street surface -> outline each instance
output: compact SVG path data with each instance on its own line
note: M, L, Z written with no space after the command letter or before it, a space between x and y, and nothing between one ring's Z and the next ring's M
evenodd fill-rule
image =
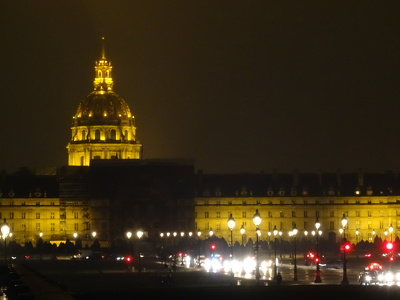
M298 281L293 281L294 267L291 263L283 263L278 269L284 279L279 286L273 279L273 269L269 270L269 275L261 278L257 285L254 275L248 276L244 275L232 276L231 274L208 272L201 268L193 267L187 267L178 263L175 272L171 272L164 264L151 257L144 257L141 262L141 272L139 272L137 264L130 265L124 261L102 260L30 260L15 262L33 271L44 280L54 283L70 294L75 299L155 299L161 297L171 297L175 299L204 299L210 297L219 297L223 299L240 299L251 296L271 296L282 299L322 299L326 298L357 299L400 299L400 286L362 286L358 284L358 275L360 271L360 266L354 267L350 265L348 272L349 285L341 285L343 270L339 269L320 267L322 283L314 283L316 272L315 266L305 266L301 264L297 265Z

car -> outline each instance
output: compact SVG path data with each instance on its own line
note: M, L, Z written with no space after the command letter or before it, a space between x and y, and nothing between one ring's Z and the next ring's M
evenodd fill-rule
M360 273L358 277L358 282L362 285L375 285L379 284L379 277L382 272L381 272L377 270L367 270L360 272Z

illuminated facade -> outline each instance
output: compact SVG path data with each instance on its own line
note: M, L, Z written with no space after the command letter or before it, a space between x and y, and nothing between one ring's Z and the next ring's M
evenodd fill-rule
M0 188L0 219L5 219L11 230L12 235L9 239L21 245L28 243L36 244L40 236L45 241L58 243L59 241L74 240L74 232L84 244L86 240L90 246L93 231L98 231L97 238L102 241L108 240L108 231L104 230L108 225L108 215L104 210L108 209L108 204L97 203L91 203L87 195L86 187L82 187L82 179L80 183L64 171L51 171L45 175L35 174L26 170L22 173L8 174L2 173ZM70 196L77 193L75 197ZM79 176L82 178L82 171Z
M135 120L126 101L113 91L112 67L111 62L105 58L104 44L101 59L95 63L95 70L94 89L80 104L73 118L71 140L67 146L68 152L68 166L88 166L92 159L140 159L142 146L136 136L136 131Z
M345 174L341 180L334 174L326 174L325 178L320 174L308 174L301 184L300 174L260 175L252 175L252 178L239 178L236 182L226 185L227 178L233 179L231 175L212 176L207 181L207 175L203 175L202 184L198 186L198 194L195 200L196 229L201 232L203 238L207 238L210 230L217 236L230 240L230 231L227 222L231 213L237 223L233 231L233 239L240 243L251 238L254 242L256 238L255 226L252 220L257 208L262 218L260 227L261 239L267 241L273 238L272 233L274 226L283 233L282 238L289 240L289 233L295 226L299 231L298 236L303 235L306 230L310 239L317 217L321 225L324 238L339 241L341 237L339 230L341 226L341 220L344 214L349 222L345 232L347 238L353 243L361 241L373 241L375 237L390 240L400 236L400 182L397 174ZM244 236L239 232L242 224L245 230ZM390 235L389 231L391 225L394 229ZM240 180L244 185L239 184Z

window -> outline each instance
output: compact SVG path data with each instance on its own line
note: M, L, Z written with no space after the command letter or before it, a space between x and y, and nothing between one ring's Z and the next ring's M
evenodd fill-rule
M283 218L284 218L284 212L282 211L280 211L280 217Z
M116 140L116 130L114 129L113 128L110 132L110 136L111 140Z
M55 223L50 223L50 231L55 231Z
M304 217L308 217L307 211L304 211L304 215L303 213Z
M82 130L82 133L81 140L85 140L86 132L85 130Z
M22 220L23 219L26 219L26 214L24 211L21 215Z
M9 217L9 219L14 219L14 212L10 212Z
M273 217L273 213L270 211L268 211L268 217L271 218Z
M360 211L356 211L356 217L360 217Z
M242 213L242 217L245 218L246 218L246 212L244 210Z
M100 140L100 131L101 130L97 129L95 131L95 140Z
M330 221L329 224L330 230L335 230L335 226L334 221Z
M21 224L21 229L24 233L26 230L26 224Z
M79 213L78 212L74 212L74 218L77 219L79 218Z
M40 228L40 223L36 223L36 224L35 228L36 226L36 231L41 231Z
M209 218L209 212L205 212L204 215L205 218Z
M78 223L74 223L74 230L77 231L79 230L79 224Z
M294 211L292 211L292 217L296 217L296 212Z
M38 211L36 214L36 219L40 219L40 213Z
M216 213L216 217L219 218L220 218L220 212L218 210Z
M36 202L36 206L40 206L40 202Z
M334 217L334 211L330 211L330 217Z
M372 217L372 212L370 211L368 211L368 217Z
M56 213L52 212L50 214L50 219L54 219L55 218L55 214Z

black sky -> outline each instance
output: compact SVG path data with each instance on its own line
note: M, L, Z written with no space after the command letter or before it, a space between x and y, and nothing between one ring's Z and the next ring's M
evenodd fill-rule
M360 168L366 171L396 170L400 168L400 25L400 1L286 1L168 0L150 1L120 0L114 1L96 0L72 1L37 0L33 1L1 1L0 8L1 119L0 169L14 170L23 167L49 167L66 165L71 121L80 101L91 92L94 75L94 63L101 55L101 37L106 36L106 57L113 63L114 90L127 101L137 121L137 133L144 146L144 158L186 158L195 160L195 167L207 173L222 172L269 172L275 168L285 173L299 168L300 172L333 171L356 171Z

